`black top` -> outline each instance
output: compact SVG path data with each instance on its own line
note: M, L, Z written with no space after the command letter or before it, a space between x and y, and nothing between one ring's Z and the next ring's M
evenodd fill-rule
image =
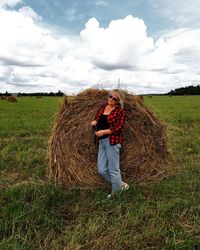
M96 126L96 129L97 131L102 130L109 129L109 125L107 121L107 116L109 115L102 114L100 117ZM104 135L100 137L97 138L100 140L108 137L108 134Z

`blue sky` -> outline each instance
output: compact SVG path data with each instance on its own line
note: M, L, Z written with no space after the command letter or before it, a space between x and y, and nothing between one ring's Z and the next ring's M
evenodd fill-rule
M165 93L175 88L192 84L200 84L200 72L198 68L200 60L200 2L195 0L101 0L86 1L72 0L67 1L63 0L0 0L0 92L7 91L13 92L54 91L61 90L66 93L75 93L89 87L98 86L108 88L116 87L119 78L123 87L137 94L146 93Z
M136 16L142 18L145 22L150 23L149 28L151 33L153 33L160 28L164 28L166 26L165 21L162 17L156 16L151 6L150 2L141 0L137 2L135 1L123 1L119 0L105 1L63 1L27 1L28 5L32 6L39 15L43 16L47 23L69 29L78 34L84 28L85 24L90 18L94 17L100 22L102 27L107 27L110 21L126 17L127 15L131 15ZM143 3L146 2L146 4Z
M55 26L59 29L61 28L64 30L77 34L85 27L85 24L90 18L95 17L100 23L102 27L106 28L112 20L125 18L128 14L143 19L146 24L148 24L148 33L153 36L156 35L157 31L167 29L175 25L176 27L180 26L178 23L174 24L173 20L171 20L166 16L162 15L162 12L158 12L159 5L155 4L157 1L149 0L129 0L125 1L119 0L110 0L106 1L90 0L83 1L77 0L33 0L24 0L15 7L16 10L24 6L29 6L39 15L43 18L43 21L50 25Z

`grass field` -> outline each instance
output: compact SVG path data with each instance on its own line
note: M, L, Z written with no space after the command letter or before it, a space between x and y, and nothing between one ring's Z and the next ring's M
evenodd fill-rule
M82 190L78 189L70 191L53 185L45 178L45 156L50 129L62 98L50 97L39 99L32 97L20 97L18 103L9 103L5 101L0 101L0 234L0 249L96 249L123 249L200 249L200 224L199 220L200 208L200 96L184 96L180 97L154 96L151 98L145 97L145 102L166 125L172 161L170 165L173 170L172 175L155 183L131 184L129 191L114 199L109 200L105 198L109 190L104 189Z

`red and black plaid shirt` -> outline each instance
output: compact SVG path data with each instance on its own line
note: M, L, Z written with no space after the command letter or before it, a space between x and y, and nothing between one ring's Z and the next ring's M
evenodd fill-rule
M123 128L125 120L125 113L126 113L124 109L117 106L116 107L113 111L109 112L111 113L107 116L107 121L109 125L109 129L113 132L109 136L110 143L111 145L118 144L118 143L122 144L123 140ZM107 104L105 104L101 106L97 113L95 117L95 121L96 119L97 123L100 117L104 112L105 108Z

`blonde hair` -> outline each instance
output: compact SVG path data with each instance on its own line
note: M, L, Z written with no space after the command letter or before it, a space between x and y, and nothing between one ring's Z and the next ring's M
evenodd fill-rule
M123 92L121 90L117 89L114 89L110 91L110 93L115 92L117 94L118 100L118 105L122 108L124 108L124 102L125 96Z

